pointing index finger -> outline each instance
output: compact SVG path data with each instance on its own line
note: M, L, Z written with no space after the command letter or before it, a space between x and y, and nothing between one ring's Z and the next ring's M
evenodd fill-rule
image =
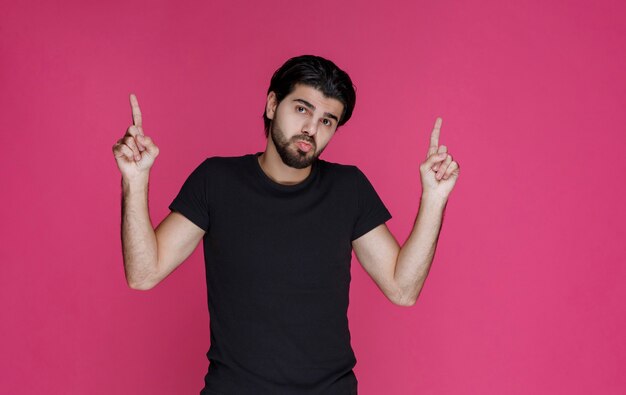
M141 130L142 126L142 116L138 102L138 101L135 95L131 93L130 96L130 101L132 113L133 123L136 126Z
M430 143L428 154L429 157L433 154L437 153L439 144L440 129L442 124L442 119L441 117L437 117L433 130L431 134Z

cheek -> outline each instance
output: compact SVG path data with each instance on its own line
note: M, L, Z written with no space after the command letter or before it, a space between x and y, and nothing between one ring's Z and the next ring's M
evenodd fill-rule
M297 114L281 114L281 124L287 129L291 130L295 128L298 128L301 124L302 123L300 117L299 118Z
M322 135L318 135L318 139L317 143L318 145L318 150L321 149L323 149L330 141L332 137L332 134L326 133Z

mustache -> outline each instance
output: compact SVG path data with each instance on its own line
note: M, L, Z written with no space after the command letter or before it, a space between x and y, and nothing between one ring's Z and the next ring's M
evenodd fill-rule
M293 136L292 139L294 142L297 141L303 141L308 143L315 147L316 146L315 141L312 137L305 135L295 135L297 136Z

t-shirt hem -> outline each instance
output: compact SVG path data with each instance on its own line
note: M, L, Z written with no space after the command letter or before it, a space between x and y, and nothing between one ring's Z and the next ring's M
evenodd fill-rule
M191 209L187 206L179 201L173 201L169 206L170 211L176 211L184 216L193 223L207 233L208 226L196 217Z
M385 223L391 219L392 215L388 212L382 212L375 219L370 222L371 226L365 226L357 231L353 233L351 241L353 241L364 235L378 226Z

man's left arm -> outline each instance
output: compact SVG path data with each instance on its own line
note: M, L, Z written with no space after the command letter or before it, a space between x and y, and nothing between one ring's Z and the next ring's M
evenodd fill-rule
M444 211L450 194L458 178L460 166L447 152L447 147L438 144L442 120L438 117L431 135L430 145L426 161L419 166L422 185L422 195L418 214L411 234L401 248L385 224L380 225L352 242L353 248L359 262L389 300L398 305L411 306L415 304L423 286L433 260L442 223Z

